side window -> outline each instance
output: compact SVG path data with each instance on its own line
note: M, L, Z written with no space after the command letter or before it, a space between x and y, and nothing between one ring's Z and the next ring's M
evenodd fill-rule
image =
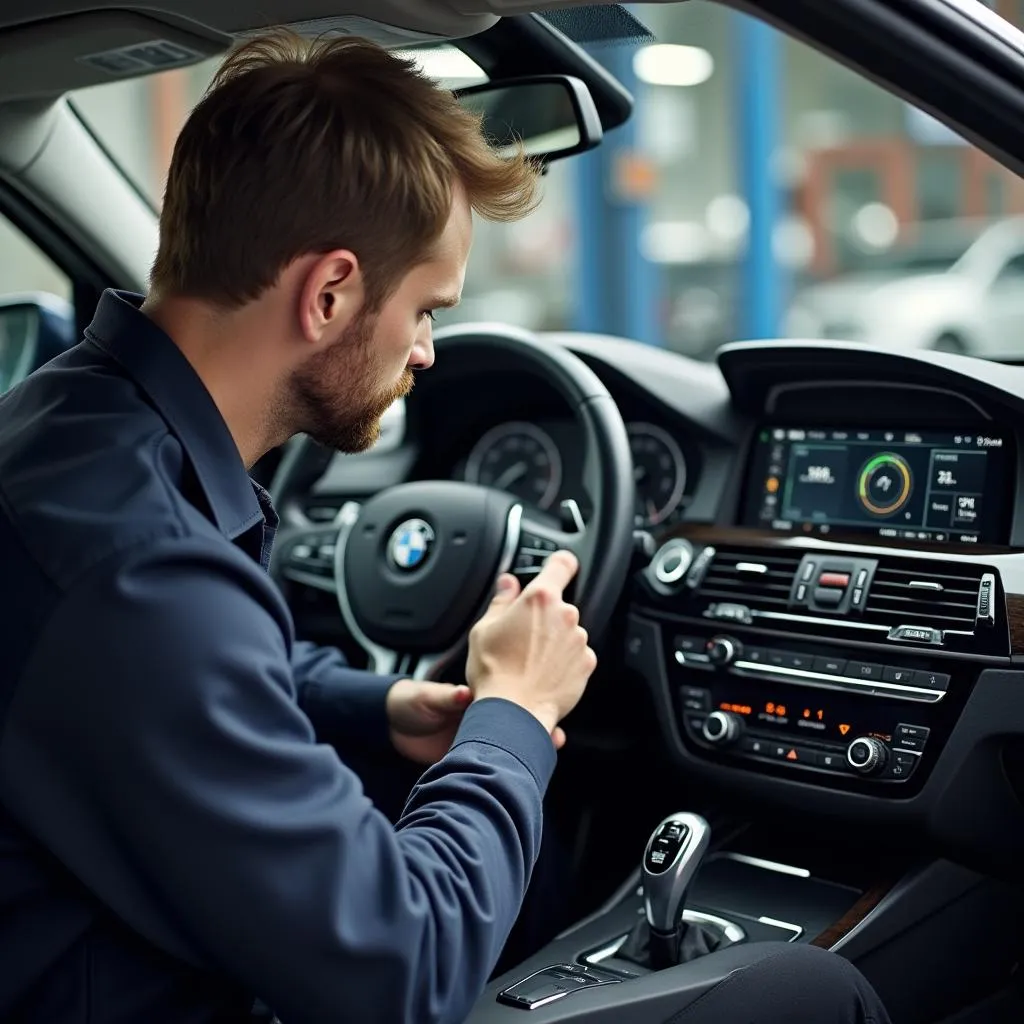
M1024 280L1024 253L1020 253L1008 259L1000 269L996 281L996 285L1010 285L1019 286Z
M9 389L38 367L74 342L76 331L70 278L58 267L20 230L0 214L0 394Z

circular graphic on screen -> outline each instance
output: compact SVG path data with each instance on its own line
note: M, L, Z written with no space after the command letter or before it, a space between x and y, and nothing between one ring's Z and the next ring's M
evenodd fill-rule
M911 498L913 483L910 467L901 456L891 453L880 453L869 459L860 471L857 488L858 500L871 515L882 517L890 516L902 509Z

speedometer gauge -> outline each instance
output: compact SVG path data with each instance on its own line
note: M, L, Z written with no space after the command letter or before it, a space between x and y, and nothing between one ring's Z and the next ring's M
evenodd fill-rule
M508 422L495 427L482 436L469 455L465 472L465 480L509 492L541 509L549 508L557 497L562 479L562 461L557 447L546 432L529 422Z
M635 522L638 527L649 528L663 523L678 507L684 495L687 473L685 458L678 443L667 431L651 423L637 422L627 426L632 454L636 486L635 509Z

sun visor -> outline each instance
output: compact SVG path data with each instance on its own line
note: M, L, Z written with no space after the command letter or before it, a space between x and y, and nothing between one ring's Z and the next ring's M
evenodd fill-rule
M6 101L55 97L72 90L190 65L225 51L234 41L229 35L198 35L142 14L118 11L96 11L52 19L9 29L0 34L0 96Z

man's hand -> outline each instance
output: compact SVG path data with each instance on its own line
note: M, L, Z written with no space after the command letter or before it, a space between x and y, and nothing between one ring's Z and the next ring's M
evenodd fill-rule
M400 680L389 689L386 699L386 707L392 743L398 752L410 760L423 765L431 765L443 758L450 748L464 712L472 701L472 692L468 686L443 683ZM551 735L557 749L565 743L565 735L559 727Z
M508 699L529 710L554 737L557 724L576 706L596 665L596 657L589 645L586 631L579 624L579 609L564 600L564 591L578 570L578 559L567 550L550 554L539 574L523 590L514 576L504 575L499 579L497 591L487 611L470 632L467 679L477 699L490 696Z

